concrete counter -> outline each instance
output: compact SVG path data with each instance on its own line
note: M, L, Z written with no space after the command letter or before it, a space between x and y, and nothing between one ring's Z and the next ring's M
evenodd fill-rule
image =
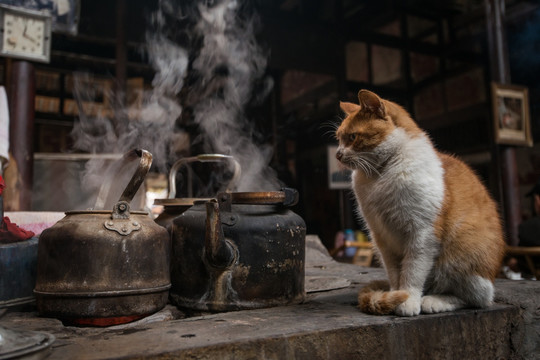
M361 313L356 307L358 289L371 280L385 278L384 270L375 268L365 268L333 261L316 237L309 236L307 243L306 280L307 299L303 304L264 309L212 314L186 314L170 305L153 316L134 323L105 328L64 327L58 320L38 317L34 311L8 312L2 319L2 324L11 329L46 331L56 336L49 359L302 359L540 359L540 282L497 280L497 302L493 307L483 310L463 310L455 312L406 318L391 316L373 316Z

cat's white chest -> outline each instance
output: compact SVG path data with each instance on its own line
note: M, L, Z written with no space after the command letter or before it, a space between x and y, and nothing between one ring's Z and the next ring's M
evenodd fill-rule
M384 238L386 242L402 243L427 227L431 228L440 210L444 196L444 189L443 170L440 159L428 140L424 137L409 138L406 133L397 131L394 135L380 145L381 149L376 148L375 151L394 151L390 158L386 167L378 176L368 179L356 170L353 176L353 188L359 204L359 209L373 235L378 238Z

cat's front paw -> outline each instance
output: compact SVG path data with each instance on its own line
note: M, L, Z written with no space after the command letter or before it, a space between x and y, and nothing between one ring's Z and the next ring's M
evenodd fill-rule
M458 309L464 306L464 303L459 299L455 297L449 296L427 295L422 298L422 302L421 307L423 313L437 313L451 311Z
M395 313L400 316L415 316L420 314L421 308L421 298L419 297L414 297L410 296L406 301L396 307Z

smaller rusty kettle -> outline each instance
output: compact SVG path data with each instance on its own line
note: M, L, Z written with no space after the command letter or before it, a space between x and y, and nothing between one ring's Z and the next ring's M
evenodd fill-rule
M287 208L297 202L298 194L294 189L282 189L282 191L264 192L244 192L220 193L217 198L204 203L195 205L174 219L172 227L171 280L172 285L170 298L173 303L181 307L207 311L224 311L259 308L298 303L302 302L305 296L304 287L305 240L306 226L302 218Z
M122 323L132 321L158 311L166 305L170 286L170 237L164 228L154 223L146 212L130 211L130 202L142 183L152 163L152 156L147 150L133 150L124 156L125 160L140 158L137 169L112 211L74 211L66 212L66 216L41 234L38 246L37 275L35 290L37 308L41 315L56 317L70 324L102 326Z

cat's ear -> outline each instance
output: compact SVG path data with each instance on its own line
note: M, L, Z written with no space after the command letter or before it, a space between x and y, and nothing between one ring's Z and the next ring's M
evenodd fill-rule
M358 94L359 104L365 109L375 114L384 120L386 116L386 110L384 105L381 99L374 93L370 91L366 90L360 90Z
M344 113L345 113L348 115L352 114L354 112L358 111L360 108L360 106L356 104L348 102L340 102L340 107Z

